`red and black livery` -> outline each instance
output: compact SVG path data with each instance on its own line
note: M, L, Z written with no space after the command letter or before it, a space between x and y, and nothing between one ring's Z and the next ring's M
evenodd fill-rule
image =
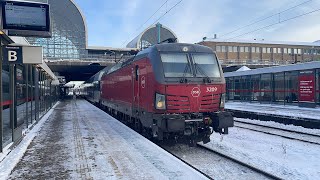
M195 44L170 43L166 44L158 44L150 47L140 52L134 57L122 63L119 63L106 72L101 79L101 93L100 104L113 114L133 125L139 131L147 133L154 138L159 140L168 139L185 139L185 137L193 143L201 141L205 143L210 141L210 136L213 131L228 134L228 127L233 127L233 117L228 113L224 111L225 91L225 81L222 70L216 55L210 48Z

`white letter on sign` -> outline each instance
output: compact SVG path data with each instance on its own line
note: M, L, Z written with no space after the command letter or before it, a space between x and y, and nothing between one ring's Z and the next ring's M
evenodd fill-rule
M14 61L17 61L17 52L15 51L8 51L8 61L12 61L10 62Z

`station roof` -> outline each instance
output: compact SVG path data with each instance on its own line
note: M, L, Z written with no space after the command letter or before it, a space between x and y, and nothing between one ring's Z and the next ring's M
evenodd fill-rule
M240 71L224 73L224 76L227 77L241 76L252 75L264 74L273 73L286 72L291 71L306 70L317 69L319 68L320 70L320 61L314 61L312 62L302 63L287 65L278 66L274 66L270 67L253 69L254 70Z
M218 39L220 38L214 39L209 39L211 38L204 40L204 42L209 42L226 43L235 43L252 44L260 44L277 45L283 45L300 46L315 46L320 47L320 42L317 41L313 42L299 42L281 41L276 41L258 40L251 40L233 39L226 40L224 39Z
M158 28L157 30L158 25L161 27L160 30L160 41L164 41L171 38L172 39L176 39L176 42L178 42L178 39L176 35L173 31L166 27L160 24L153 24L155 25L153 25L146 29L130 42L128 43L126 47L129 48L134 48L143 49L150 46L154 45L158 43Z

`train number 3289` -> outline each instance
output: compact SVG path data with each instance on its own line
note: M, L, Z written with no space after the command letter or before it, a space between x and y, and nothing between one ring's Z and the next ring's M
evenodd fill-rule
M207 91L205 92L215 92L219 89L216 87L207 87Z

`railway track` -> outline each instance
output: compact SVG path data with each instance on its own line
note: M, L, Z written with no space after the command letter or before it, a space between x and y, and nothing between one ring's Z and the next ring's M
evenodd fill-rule
M271 173L265 171L254 166L239 160L235 158L228 155L222 153L210 148L199 143L198 142L197 147L204 149L211 152L223 157L235 163L240 164L240 165L250 169L258 173L263 175L268 178L272 179L279 180L283 179Z
M247 122L236 120L234 120L235 124L234 123L234 127L240 128L263 133L276 136L282 137L288 139L295 140L308 143L320 145L320 135L303 132L280 128L263 125Z
M183 162L192 168L206 177L211 180L213 180L213 178L208 175L204 172L198 168L194 166L190 163L189 163L183 159L179 157L179 156L167 149L163 147L159 146L160 147L167 152Z
M186 145L178 145L179 148L174 148L170 145L168 146L158 145L169 153L210 179L277 179L284 179L272 174L267 172L254 166L241 161L234 158L225 154L216 151L199 143L194 147L190 147Z

